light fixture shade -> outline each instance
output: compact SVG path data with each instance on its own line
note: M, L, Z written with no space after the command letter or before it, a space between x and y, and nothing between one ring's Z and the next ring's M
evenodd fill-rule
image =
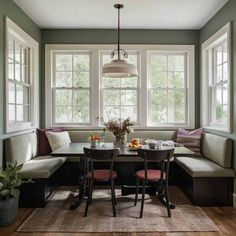
M132 77L136 77L138 74L137 68L133 65L129 63L126 62L126 60L119 60L115 59L117 60L112 60L111 62L104 65L102 69L102 76L105 77L117 78Z

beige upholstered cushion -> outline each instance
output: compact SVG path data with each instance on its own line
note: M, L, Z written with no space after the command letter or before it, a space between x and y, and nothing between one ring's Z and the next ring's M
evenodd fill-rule
M46 132L46 135L48 139L50 146L52 150L53 151L54 151L63 146L67 144L71 143L70 136L69 138L69 133L66 131L62 132Z
M229 168L231 167L232 149L232 140L227 138L216 135L205 133L202 138L202 152L203 156L212 161L222 166L223 167Z
M22 178L35 178L33 179L40 178L47 178L51 176L60 166L62 166L66 159L65 157L58 157L44 156L40 156L26 162L25 162L20 172Z
M18 164L21 164L27 161L36 156L37 150L37 137L35 132L34 132L26 134L17 136L5 140L5 147L6 161L8 162L12 162L16 160Z
M127 138L129 142L132 138L147 138L165 140L171 140L176 141L176 131L145 131L137 130L132 133L128 134ZM71 139L71 142L87 142L89 137L91 134L92 133L98 134L102 132L100 131L96 131L93 130L89 131L68 131ZM113 137L112 132L106 132L105 139L106 142L111 142L113 141Z
M175 159L176 163L186 171L190 176L195 177L234 177L234 173L233 169L229 168L224 168L207 159L203 157L176 157Z

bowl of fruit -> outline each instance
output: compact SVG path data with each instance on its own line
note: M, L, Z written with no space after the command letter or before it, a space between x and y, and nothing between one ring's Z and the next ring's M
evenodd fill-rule
M140 138L135 138L131 140L131 141L128 145L128 149L131 150L136 150L142 147L142 145L139 139Z

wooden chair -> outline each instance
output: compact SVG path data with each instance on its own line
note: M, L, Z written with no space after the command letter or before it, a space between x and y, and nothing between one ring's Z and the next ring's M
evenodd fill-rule
M84 148L84 151L85 155L88 159L88 165L90 169L87 173L86 178L88 182L88 196L86 204L85 212L84 216L86 217L88 212L88 208L92 201L93 186L94 182L106 182L110 181L111 185L110 184L111 191L113 212L113 216L116 217L116 211L115 209L116 201L114 184L114 180L115 180L117 176L117 174L113 169L113 159L118 156L119 152L119 148L111 149L96 149ZM97 160L105 160L110 161L110 169L104 169L94 170L94 164L93 162Z
M169 202L168 189L169 162L170 158L173 156L174 152L174 148L166 147L168 148L158 149L138 149L138 155L142 158L144 159L144 169L136 172L136 186L135 205L135 207L137 203L138 193L139 182L141 181L142 183L142 197L140 213L140 218L142 218L143 214L144 205L145 191L146 184L149 182L159 182L160 184L160 190L157 192L160 194L164 194L164 195L166 199L166 203L168 215L168 217L171 217L170 206ZM157 162L161 163L160 164L160 170L156 169L148 169L148 161Z

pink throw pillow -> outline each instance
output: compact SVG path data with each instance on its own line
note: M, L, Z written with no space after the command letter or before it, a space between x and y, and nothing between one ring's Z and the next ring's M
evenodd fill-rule
M203 132L203 128L200 128L192 131L188 131L182 128L179 128L177 134L177 143L181 143L182 144L187 148L195 152L196 154L196 156L201 156L201 139Z
M48 131L55 132L60 132L65 131L61 128L55 128L51 129L37 129L37 133L38 147L38 156L49 155L52 151L47 137L45 133Z

